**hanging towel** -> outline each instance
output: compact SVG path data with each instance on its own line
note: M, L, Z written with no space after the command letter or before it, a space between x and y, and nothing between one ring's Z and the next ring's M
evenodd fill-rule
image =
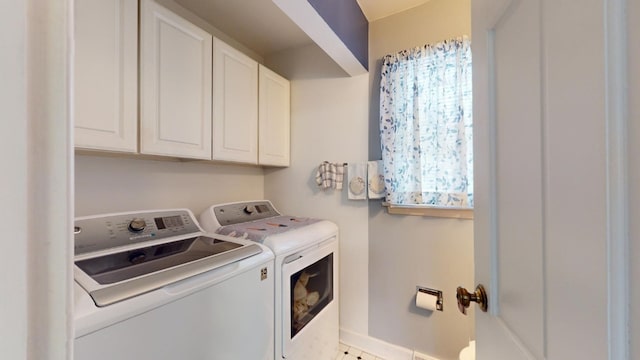
M343 186L344 170L344 164L342 163L335 163L333 164L332 164L334 177L333 182L334 188L338 190L342 190Z
M368 177L368 195L369 199L379 199L384 198L385 194L385 187L382 164L382 159L377 161L369 161L367 165Z
M325 161L320 164L317 169L316 176L316 182L319 187L324 190L330 188L330 182L326 177L327 168L328 162Z
M343 184L344 168L343 164L331 163L324 161L318 167L316 174L316 183L321 189L325 190L333 188L334 189L341 190Z
M367 185L366 181L367 169L366 171L367 163L350 163L348 166L348 199L355 200L365 200L367 197Z

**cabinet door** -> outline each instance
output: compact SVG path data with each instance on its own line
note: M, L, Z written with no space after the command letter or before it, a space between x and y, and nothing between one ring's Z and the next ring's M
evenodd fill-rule
M257 164L258 102L258 63L249 57L216 38L214 42L214 72L213 76L214 88L214 130L213 158L212 159Z
M74 15L75 24L74 35L75 39L74 76L74 102L73 106L75 130L75 148L128 152L137 152L137 70L138 8L137 1L125 0L83 0L75 2Z
M286 166L290 166L290 84L288 80L282 77L260 64L259 71L259 163L263 165Z
M141 0L141 110L140 114L141 136L141 153L203 159L211 159L211 89L212 37L209 33L173 13L151 0Z

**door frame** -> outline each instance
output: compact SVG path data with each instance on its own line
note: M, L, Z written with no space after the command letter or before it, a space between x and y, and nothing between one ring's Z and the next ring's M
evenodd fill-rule
M73 0L46 2L35 0L6 0L0 13L2 34L0 42L9 55L0 59L4 82L0 88L2 107L6 112L3 118L4 135L0 147L7 176L2 191L2 222L7 243L11 245L11 256L1 263L4 290L10 295L0 310L4 321L0 329L0 347L8 358L24 359L29 358L71 359L73 352L73 285L72 266L73 244L72 232L73 220L73 160L71 66L73 47Z
M605 0L605 42L606 84L605 95L607 107L606 119L607 143L607 200L608 206L607 233L608 283L607 293L608 299L608 329L609 359L630 359L630 326L629 322L630 304L630 265L629 252L630 248L629 235L629 161L627 132L629 119L628 86L629 67L628 63L627 12L627 0Z

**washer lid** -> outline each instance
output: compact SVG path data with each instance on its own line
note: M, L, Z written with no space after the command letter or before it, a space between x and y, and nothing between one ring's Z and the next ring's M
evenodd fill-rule
M97 283L102 285L116 283L163 270L242 247L242 244L204 236L197 236L171 242L114 253L78 261L74 263Z
M259 245L253 244L246 245L204 236L199 236L169 243L110 254L84 260L76 261L77 271L76 281L87 291L98 307L106 306L165 286L210 270L216 269L252 256L259 254L263 251Z
M246 238L250 240L262 243L269 237L277 234L302 228L321 221L322 220L311 218L287 216L277 216L264 219L224 226L217 229L216 233L230 236Z

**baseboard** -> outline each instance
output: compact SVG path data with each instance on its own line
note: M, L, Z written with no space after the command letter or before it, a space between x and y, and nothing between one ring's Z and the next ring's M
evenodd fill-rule
M400 346L394 345L372 337L341 328L340 331L340 341L346 345L352 346L384 359L395 360L414 360L414 351ZM420 356L418 359L431 360L440 360L438 359L421 354L416 354Z

